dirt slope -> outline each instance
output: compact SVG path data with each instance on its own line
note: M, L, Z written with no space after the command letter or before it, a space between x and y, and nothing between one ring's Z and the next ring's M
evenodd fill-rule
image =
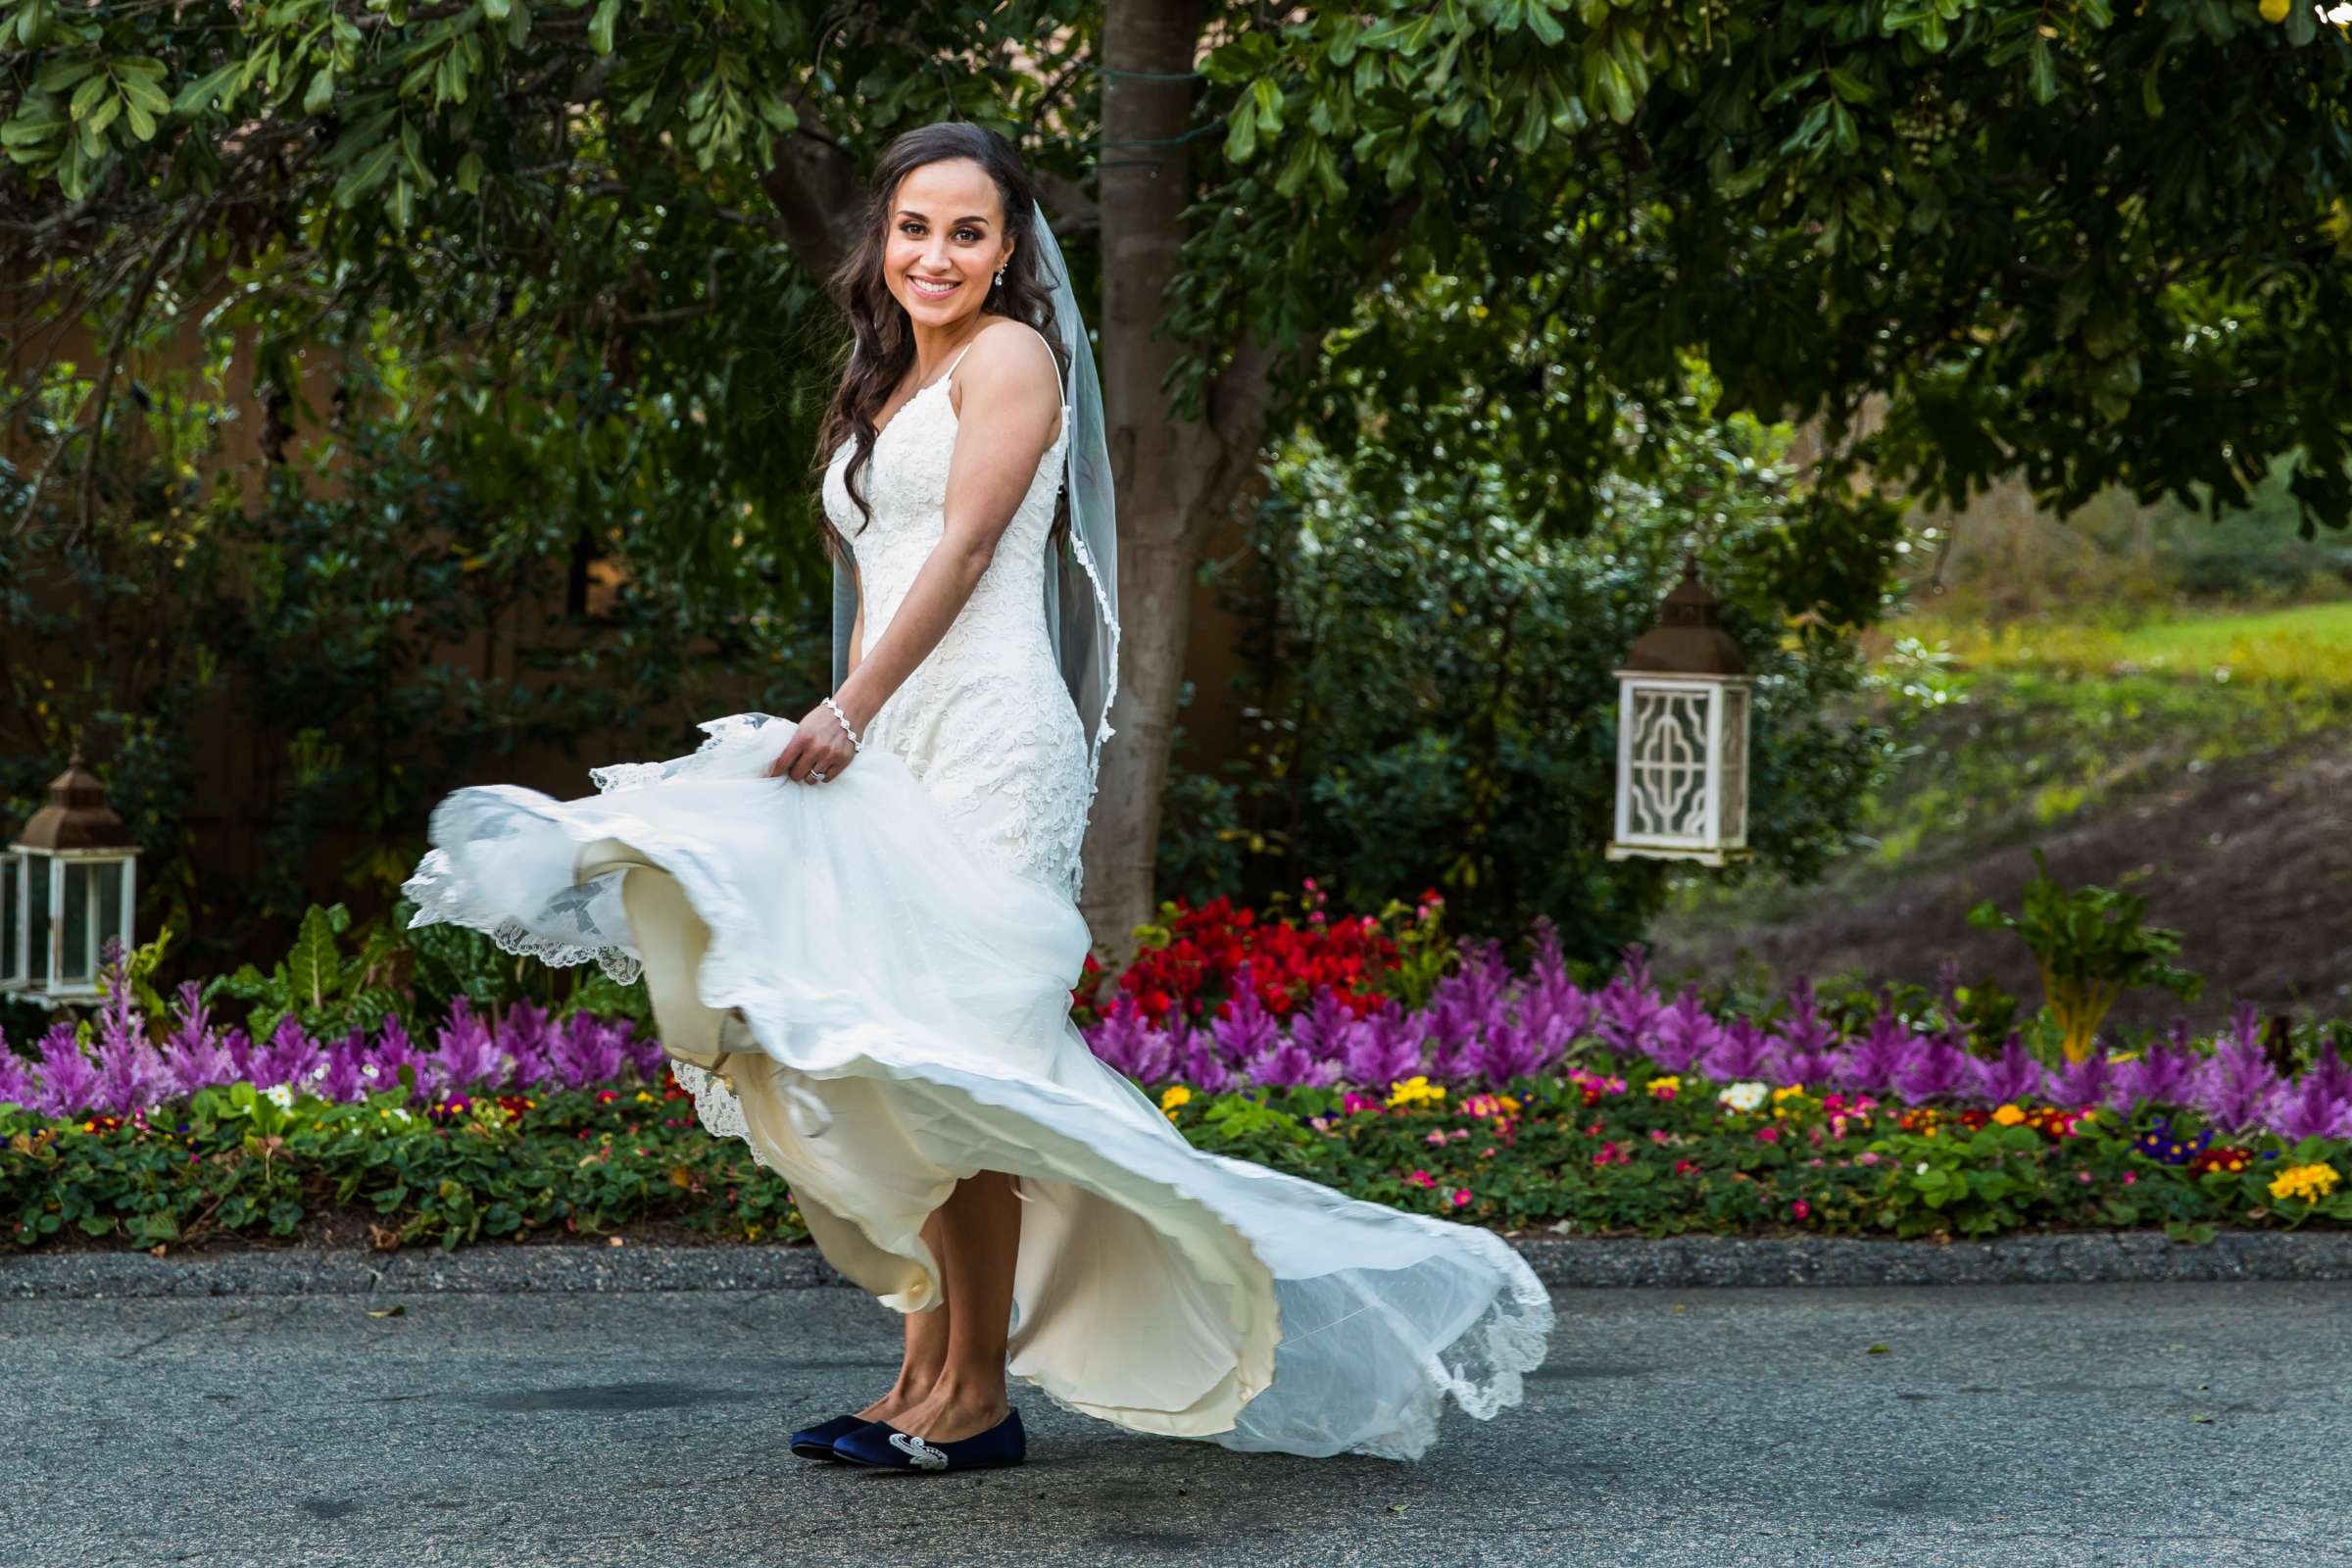
M2148 899L2150 921L2183 933L2182 965L2206 977L2205 994L2187 1013L2203 1027L2219 1023L2240 997L2270 1011L2352 1018L2352 736L2339 734L2256 763L2242 763L2080 819L2039 837L2053 873L2070 888L2089 881L2111 886L2135 868L2152 873L2132 888ZM2031 1007L2041 1000L2038 980L2023 944L2010 934L1970 929L1964 914L1985 897L2014 909L2034 869L2028 841L1901 877L1860 869L1834 875L1805 899L1813 911L1768 924L1711 923L1711 929L1659 927L1653 946L1663 974L1722 975L1745 955L1764 961L1778 977L1843 975L1933 984L1940 960L1956 956L1966 977L1988 976ZM2118 1024L2161 1024L2183 1009L2164 992L2128 995L2113 1016Z

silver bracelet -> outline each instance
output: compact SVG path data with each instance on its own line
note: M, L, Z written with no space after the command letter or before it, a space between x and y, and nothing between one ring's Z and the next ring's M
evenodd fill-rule
M852 740L854 751L861 751L862 743L844 713L830 695L822 699L823 705L833 711L839 723Z

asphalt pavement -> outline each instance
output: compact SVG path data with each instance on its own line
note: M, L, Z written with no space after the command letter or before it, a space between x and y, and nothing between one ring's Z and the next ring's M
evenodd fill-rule
M2318 1565L2352 1560L2352 1284L2274 1283L1559 1291L1560 1330L1524 1404L1483 1424L1450 1412L1445 1439L1420 1463L1234 1454L1208 1445L1123 1434L1015 1390L1033 1440L1027 1466L965 1476L889 1475L808 1463L783 1450L786 1431L870 1399L896 1365L897 1318L859 1292L832 1289L541 1295L444 1294L0 1300L0 1364L15 1420L0 1485L0 1562L42 1568L118 1564L567 1565L1304 1564L1915 1564Z

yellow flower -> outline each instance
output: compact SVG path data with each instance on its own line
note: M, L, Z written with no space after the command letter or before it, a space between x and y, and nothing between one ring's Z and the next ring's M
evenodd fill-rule
M2270 1183L2269 1190L2273 1198L2282 1200L2298 1198L2315 1203L2331 1193L2340 1179L2338 1173L2328 1163L2314 1163L2287 1168Z
M1991 1117L1995 1123L2005 1126L2018 1125L2026 1119L2025 1114L2021 1108L2014 1103L2004 1102L1995 1109Z
M1516 1114L1522 1107L1520 1102L1508 1095L1498 1095L1496 1098L1507 1114Z
M1776 1103L1790 1098L1802 1098L1805 1092L1801 1084L1792 1084L1773 1091L1770 1098Z
M1446 1094L1445 1087L1428 1083L1425 1075L1415 1075L1411 1078L1392 1084L1392 1094L1387 1102L1390 1106L1427 1102L1443 1101Z
M1661 1098L1671 1097L1680 1091L1681 1083L1679 1076L1665 1076L1653 1077L1648 1084L1648 1092L1651 1096Z
M1192 1089L1180 1083L1171 1086L1163 1092L1159 1102L1160 1109L1171 1114L1171 1119L1176 1108L1189 1102L1193 1097Z

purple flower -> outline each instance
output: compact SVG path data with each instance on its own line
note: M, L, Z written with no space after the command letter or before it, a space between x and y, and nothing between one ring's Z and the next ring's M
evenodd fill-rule
M2190 1045L2188 1024L2183 1018L2173 1025L2170 1047L2150 1044L2135 1059L2118 1064L2108 1091L2108 1105L2129 1116L2141 1104L2177 1104L2184 1102L2199 1059Z
M189 980L176 988L176 1024L167 1040L166 1062L172 1094L188 1096L202 1089L235 1081L235 1065L218 1034L211 1027L209 1008L201 1002L201 986Z
M1185 1081L1206 1094L1220 1093L1234 1086L1234 1073L1219 1054L1212 1037L1180 1018L1172 1019L1169 1032L1175 1056Z
M73 1024L61 1020L51 1026L40 1042L41 1064L39 1093L31 1108L45 1115L60 1118L79 1115L93 1105L101 1089L100 1075L82 1052Z
M1664 1006L1650 981L1643 945L1637 943L1626 947L1620 970L1599 996L1602 1035L1619 1054L1649 1053L1650 1038Z
M1538 1073L1555 1057L1556 1052L1550 1043L1538 1034L1511 1023L1499 1023L1489 1027L1478 1056L1479 1070L1490 1086L1498 1091L1506 1089L1514 1078Z
M2021 1102L2033 1100L2044 1093L2044 1073L2040 1065L2024 1047L2021 1034L2013 1031L2005 1041L1999 1057L1991 1059L1971 1056L1967 1061L1978 1094L1992 1103Z
M379 1029L370 1058L379 1071L372 1083L376 1089L391 1090L398 1089L400 1069L405 1066L412 1069L414 1082L409 1101L417 1104L429 1099L435 1085L433 1064L426 1054L416 1049L398 1014L387 1014Z
M323 1073L326 1065L324 1050L302 1027L297 1017L290 1013L280 1019L267 1047L258 1054L251 1067L251 1080L258 1088L285 1084L299 1093L316 1093L316 1081Z
M2315 1066L2290 1090L2282 1092L2273 1100L2269 1113L2270 1130L2291 1143L2307 1138L2352 1139L2352 1095L2334 1094L2328 1079Z
M1317 1061L1306 1049L1294 1040L1278 1040L1247 1062L1248 1076L1252 1083L1270 1087L1327 1087L1337 1081L1340 1069L1337 1061Z
M1145 1036L1152 1031L1136 999L1130 995L1121 995L1114 1000L1092 1031L1082 1033L1093 1053L1109 1066L1140 1082L1152 1082L1151 1077L1141 1070L1139 1062Z
M220 1044L229 1060L229 1075L225 1082L253 1082L255 1069L255 1050L245 1027L231 1024L220 1033Z
M163 1057L146 1036L143 1017L119 991L101 1007L96 1054L99 1083L95 1092L96 1106L122 1117L157 1102L169 1089L169 1072Z
M371 1065L364 1028L355 1027L327 1049L324 1072L318 1080L314 1092L321 1099L333 1103L349 1103L362 1101L372 1084L364 1070Z
M2104 1052L2094 1040L2088 1054L2080 1061L2064 1063L2049 1073L2047 1092L2053 1102L2063 1107L2093 1107L2107 1102L2115 1087L2114 1067L2107 1059Z
M495 1033L500 1052L511 1064L510 1086L520 1093L557 1079L557 1069L552 1058L555 1030L546 1011L527 999L514 1003L506 1011Z
M632 1063L639 1078L648 1085L662 1082L668 1058L657 1035L636 1036L636 1021L628 1018L613 1019L611 1025L626 1057Z
M568 1089L579 1089L604 1083L618 1076L627 1058L618 1031L587 1011L575 1011L562 1028L552 1034L548 1048L549 1064L556 1080Z
M1704 1059L1703 1069L1706 1076L1720 1083L1761 1078L1772 1064L1772 1040L1748 1018L1739 1017L1730 1024Z
M1674 1004L1659 1010L1646 1029L1645 1042L1648 1055L1667 1073L1678 1074L1694 1070L1697 1063L1716 1049L1724 1034L1721 1024L1708 1013L1694 985L1688 985Z
M0 1031L0 1103L14 1103L28 1107L32 1106L38 1092L38 1084L24 1059L7 1043L4 1031Z
M1938 1099L1955 1099L1974 1087L1968 1053L1948 1038L1918 1038L1911 1053L1898 1070L1892 1087L1905 1101L1916 1104Z
M1423 1071L1423 1046L1416 1021L1392 999L1384 999L1383 1004L1358 1022L1342 1060L1344 1079L1365 1090L1380 1089Z
M1922 1039L1895 1015L1890 999L1883 999L1882 1006L1869 1031L1861 1039L1849 1042L1837 1052L1835 1081L1842 1088L1882 1095L1891 1091L1897 1074L1916 1053Z
M2226 1133L2235 1133L2265 1121L2272 1102L2281 1090L2279 1079L2262 1048L2258 1012L2250 1002L2235 1008L2228 1037L2197 1069L2189 1088L2189 1102L2206 1114L2213 1126Z
M440 1094L454 1095L463 1090L483 1086L494 1091L503 1088L510 1067L489 1027L475 1014L469 999L461 996L453 1000L449 1021L437 1033L438 1048L432 1062Z
M1210 1020L1209 1031L1224 1061L1232 1065L1245 1064L1283 1041L1280 1025L1264 1006L1255 987L1249 982L1249 962L1237 966L1233 992L1222 1015Z
M1291 1040L1318 1060L1337 1060L1344 1051L1348 1033L1356 1022L1355 1015L1329 984L1317 984L1308 1009L1293 1018L1290 1027Z
M1598 1012L1598 1000L1575 985L1569 975L1554 925L1546 914L1535 917L1536 939L1530 978L1520 1004L1520 1020L1564 1051L1592 1026Z

